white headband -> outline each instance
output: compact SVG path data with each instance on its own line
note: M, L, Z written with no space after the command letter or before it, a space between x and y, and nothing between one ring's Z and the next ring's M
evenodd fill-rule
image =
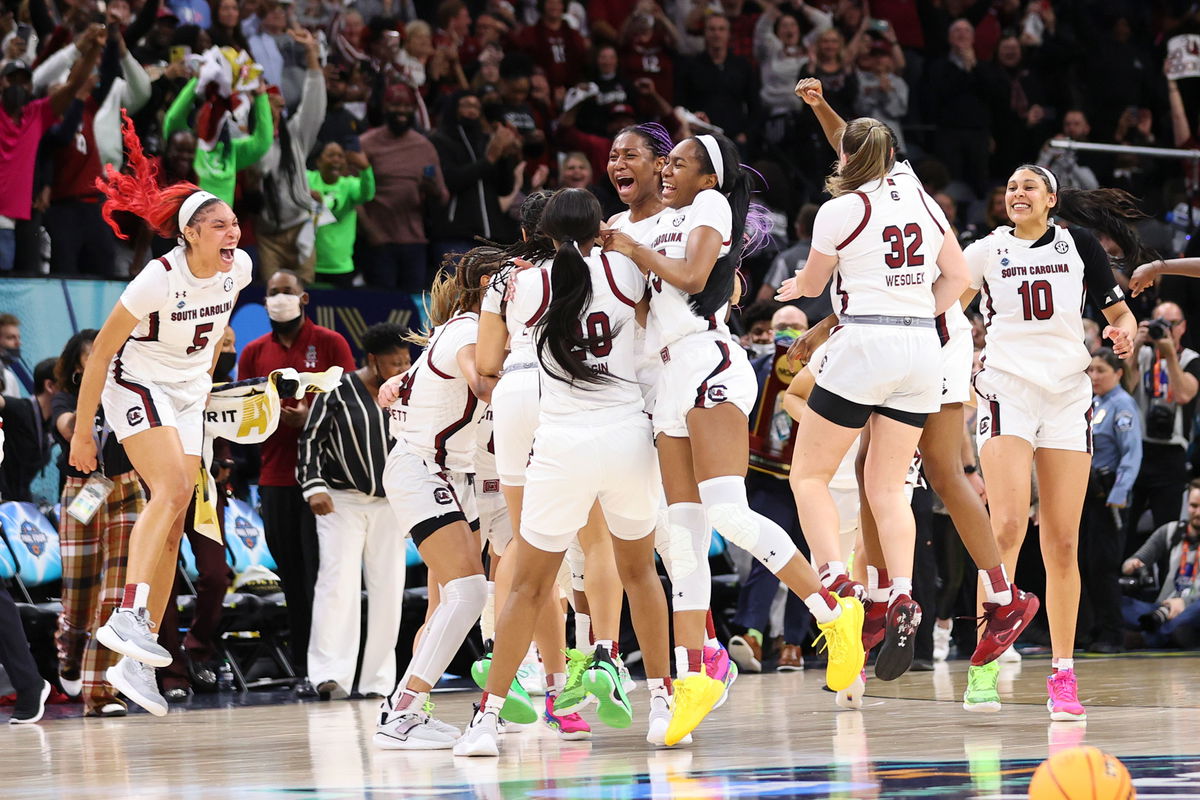
M1049 185L1050 193L1057 194L1058 189L1058 185L1056 177L1050 169L1039 165L1036 169L1040 172L1047 178Z
M709 134L705 134L695 137L701 143L705 149L713 166L717 179L718 188L723 188L724 165L720 147L715 137Z
M178 225L181 233L201 205L211 200L215 200L220 199L216 196L203 190L199 190L188 196L182 204L178 214Z

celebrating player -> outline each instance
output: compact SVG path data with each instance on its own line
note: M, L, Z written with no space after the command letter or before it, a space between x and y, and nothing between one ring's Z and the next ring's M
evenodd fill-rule
M646 313L643 276L634 264L620 254L589 254L600 229L600 205L593 195L582 189L560 190L547 204L541 226L557 248L552 268L520 272L508 313L533 329L542 387L536 442L529 468L512 591L498 620L492 667L480 707L462 741L455 746L455 755L498 756L497 725L511 680L530 641L535 616L551 591L563 554L598 500L614 542L614 551L643 655L652 697L666 698L669 663L666 603L653 561L653 536L658 506L651 427L635 377L634 316ZM599 718L608 725L622 729L632 723L632 710L614 665L596 663L583 680L588 691L599 700ZM669 717L652 715L648 739L662 745Z
M217 348L240 290L252 280L249 255L237 248L241 233L237 217L225 202L187 182L159 189L154 165L145 158L131 121L124 116L122 130L131 171L123 174L108 166L96 185L107 197L102 214L118 236L125 237L112 214L123 210L139 216L160 236L179 239L177 248L149 263L126 288L96 337L80 385L76 418L91 420L102 401L106 419L151 496L131 531L125 592L120 606L94 634L102 644L126 657L105 672L108 682L157 717L167 714L167 706L156 686L153 668L169 666L173 658L150 630L162 618L173 583L184 520L200 469L203 437L203 411L211 388ZM90 425L78 425L71 439L69 464L87 474L97 469L97 443Z
M1112 189L1059 191L1055 175L1043 166L1019 166L1008 179L1004 203L1013 226L1002 226L966 249L972 289L981 290L988 335L974 385L979 398L978 436L995 538L1011 575L1028 526L1032 468L1036 465L1040 491L1040 536L1047 577L1046 603L1053 655L1053 674L1047 679L1048 707L1053 720L1083 720L1087 714L1078 699L1073 653L1080 587L1077 557L1079 523L1090 472L1092 394L1087 369L1092 360L1083 341L1082 302L1089 297L1109 323L1102 333L1122 359L1130 355L1137 324L1114 277L1105 250L1089 231L1052 224L1049 216L1110 235L1132 263L1147 260L1144 246L1127 221L1142 216L1128 193ZM993 670L987 710L999 710Z

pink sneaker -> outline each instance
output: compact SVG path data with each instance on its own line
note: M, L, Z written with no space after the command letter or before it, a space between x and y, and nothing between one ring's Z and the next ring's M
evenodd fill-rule
M1086 711L1078 699L1078 691L1076 675L1073 670L1059 670L1047 678L1047 689L1049 696L1047 703L1047 708L1053 721L1086 721Z
M570 741L590 739L591 735L590 727L578 712L560 715L554 712L554 695L548 693L545 697L545 712L542 720L552 729L556 731L560 739Z
M705 674L710 678L726 683L731 663L727 650L723 647L712 648L705 646L703 653L703 661Z

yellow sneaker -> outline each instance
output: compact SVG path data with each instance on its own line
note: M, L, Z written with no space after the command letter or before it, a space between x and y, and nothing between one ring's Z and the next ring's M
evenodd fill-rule
M678 743L694 730L722 697L725 687L723 682L699 673L674 681L674 694L672 716L666 732L664 743L669 747Z
M828 657L826 672L826 681L829 688L836 692L849 688L859 676L865 664L865 653L862 643L862 629L865 615L862 603L855 597L837 597L842 612L836 619L828 623L818 623L821 633L817 640L824 640L823 650L827 651Z

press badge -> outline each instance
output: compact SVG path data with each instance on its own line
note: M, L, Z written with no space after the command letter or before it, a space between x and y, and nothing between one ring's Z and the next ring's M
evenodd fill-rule
M81 523L85 525L89 523L99 508L107 499L114 487L114 483L99 472L94 472L87 481L67 508L67 513Z

